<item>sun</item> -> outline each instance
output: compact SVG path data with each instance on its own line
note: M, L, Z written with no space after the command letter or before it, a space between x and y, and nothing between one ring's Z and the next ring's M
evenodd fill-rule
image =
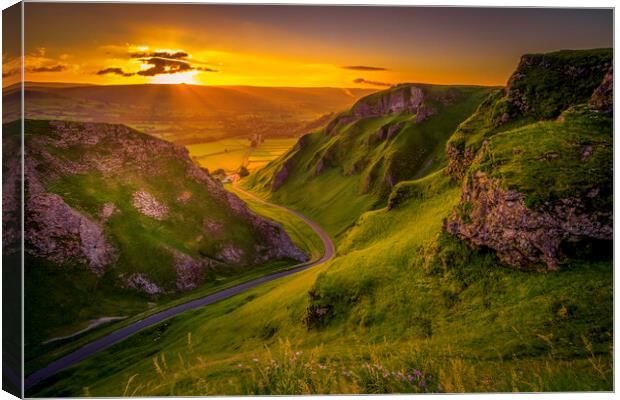
M196 80L196 76L200 71L189 71L185 72L172 74L164 74L155 76L150 79L150 83L161 84L198 84L198 81Z

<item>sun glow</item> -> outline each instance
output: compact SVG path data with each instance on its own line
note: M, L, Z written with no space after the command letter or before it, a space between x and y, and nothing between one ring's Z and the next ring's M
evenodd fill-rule
M200 71L195 71L190 71L179 73L163 75L159 75L149 78L149 83L162 84L200 84L196 79L196 75Z

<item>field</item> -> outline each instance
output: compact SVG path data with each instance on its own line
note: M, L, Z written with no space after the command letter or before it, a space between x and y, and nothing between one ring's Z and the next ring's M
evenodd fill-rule
M190 156L203 167L213 171L219 169L223 169L228 173L237 172L241 166L244 166L251 172L259 169L286 152L296 143L297 138L270 138L266 139L256 147L252 147L249 139L226 139L204 143L192 144L186 146L190 153Z

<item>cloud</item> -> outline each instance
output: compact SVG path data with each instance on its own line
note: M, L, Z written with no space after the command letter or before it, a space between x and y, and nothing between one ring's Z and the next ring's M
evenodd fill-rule
M387 87L391 87L393 85L389 83L387 83L374 81L363 79L365 78L356 78L358 79L354 79L353 82L359 84L365 84L377 86Z
M218 70L206 67L194 67L195 70L203 71L208 72L219 72Z
M189 54L183 51L177 51L173 52L167 51L155 51L153 52L138 52L130 53L130 58L149 58L153 57L157 58L176 59L180 60L189 57Z
M123 76L127 77L135 75L135 73L125 72L124 72L122 68L116 67L109 67L104 69L97 72L96 74L99 75L114 74Z
M160 50L156 51L138 51L129 53L129 58L134 59L138 59L143 65L149 67L135 72L128 72L118 67L108 67L97 72L98 75L102 75L111 74L128 77L136 75L150 77L158 75L173 74L191 71L218 72L217 70L207 67L198 66L192 61L190 61L190 55L186 52L181 50L175 51Z
M387 71L387 69L383 67L377 67L369 66L358 65L354 66L343 66L340 68L344 69L360 71Z
M50 72L60 72L64 71L68 69L67 65L61 64L57 64L51 66L29 67L25 68L26 73L27 72L33 73Z
M145 64L152 65L150 68L143 70L137 72L138 75L145 76L152 76L164 74L171 74L185 72L190 71L196 69L188 63L184 61L172 60L164 58L154 57L146 59L141 59Z

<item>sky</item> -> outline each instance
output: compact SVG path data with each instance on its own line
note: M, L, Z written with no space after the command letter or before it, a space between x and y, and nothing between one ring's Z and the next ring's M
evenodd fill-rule
M91 83L98 84L181 83L211 85L236 85L318 87L381 87L403 82L420 82L446 84L504 85L523 54L568 49L613 47L613 14L611 9L520 9L327 6L285 6L170 4L115 4L25 3L25 78L30 81ZM3 77L9 78L12 72L10 63L14 56L9 49L3 53Z

